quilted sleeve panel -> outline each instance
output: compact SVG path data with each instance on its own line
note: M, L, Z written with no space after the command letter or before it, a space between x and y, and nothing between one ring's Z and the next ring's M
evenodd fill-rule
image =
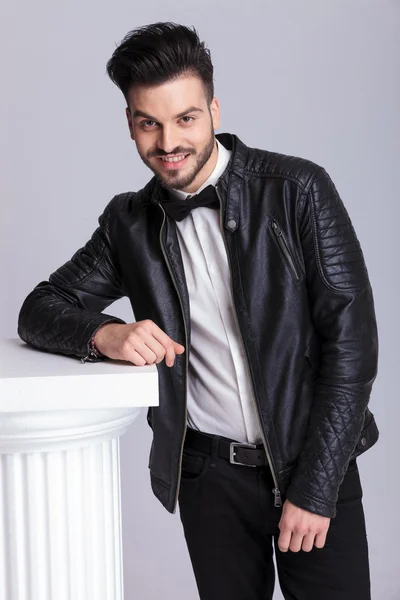
M320 169L307 195L301 221L299 225L312 318L320 344L321 354L316 376L316 380L312 410L309 419L307 436L287 493L288 499L302 508L327 517L335 517L338 491L350 460L360 436L373 382L377 372L378 350L378 338L372 291L360 246L346 210L331 180L324 170Z
M309 192L311 197L310 208L312 216L316 254L321 276L327 285L337 290L347 290L363 288L368 282L368 276L361 248L349 216L337 191L331 179L325 170L321 169L320 173L315 178Z
M18 334L23 341L39 349L84 358L88 353L90 339L100 326L108 322L125 323L121 319L101 313L107 306L124 295L118 271L113 258L109 233L110 203L99 218L99 226L85 246L78 250L70 260L50 275L49 280L40 282L24 301L19 314L18 323Z

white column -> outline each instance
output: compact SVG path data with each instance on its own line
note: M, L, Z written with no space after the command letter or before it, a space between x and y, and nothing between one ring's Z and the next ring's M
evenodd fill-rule
M141 410L137 395L141 390L149 405L158 403L156 367L141 368L110 362L83 365L69 358L35 352L14 340L7 340L7 354L17 349L23 359L18 377L13 360L13 376L4 376L4 361L0 370L0 600L123 600L119 449L119 437L129 426ZM38 367L39 362L43 369L45 362L60 373L50 377ZM4 342L0 346L0 360L6 359ZM112 377L112 396L107 376ZM29 353L28 367L23 364ZM41 374L34 378L32 371ZM69 374L62 373L63 366Z

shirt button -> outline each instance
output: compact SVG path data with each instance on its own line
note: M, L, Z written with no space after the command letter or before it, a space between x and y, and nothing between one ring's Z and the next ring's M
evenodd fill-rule
M236 226L236 221L234 220L229 220L227 224L229 229L234 229Z
M364 446L367 444L367 440L364 436L361 440L361 445Z

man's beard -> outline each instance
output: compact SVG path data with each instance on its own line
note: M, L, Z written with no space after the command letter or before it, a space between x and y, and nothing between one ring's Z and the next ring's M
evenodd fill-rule
M169 171L163 176L153 168L149 160L152 157L156 157L165 156L166 154L159 151L153 151L148 153L148 157L144 157L139 151L139 154L144 163L151 169L163 187L168 190L174 189L181 190L191 185L210 158L214 148L215 140L214 131L212 128L210 138L205 147L198 153L193 149L186 149L178 146L174 151L168 154L176 154L174 155L184 154L197 155L197 160L190 172L185 175L181 175L179 169Z

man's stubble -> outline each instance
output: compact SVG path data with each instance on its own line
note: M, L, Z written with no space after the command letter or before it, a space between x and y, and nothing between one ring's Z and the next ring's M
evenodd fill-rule
M149 159L153 157L158 157L163 156L167 153L158 151L160 150L151 151L145 156L138 151L139 154L142 160L151 170L165 189L169 190L174 189L181 190L186 188L191 185L210 158L214 149L215 139L215 133L212 127L210 138L206 145L198 154L194 150L193 148L187 148L177 147L171 154L197 154L196 162L191 171L184 176L180 176L179 169L177 169L166 174L164 178L157 170L153 169L152 165Z

